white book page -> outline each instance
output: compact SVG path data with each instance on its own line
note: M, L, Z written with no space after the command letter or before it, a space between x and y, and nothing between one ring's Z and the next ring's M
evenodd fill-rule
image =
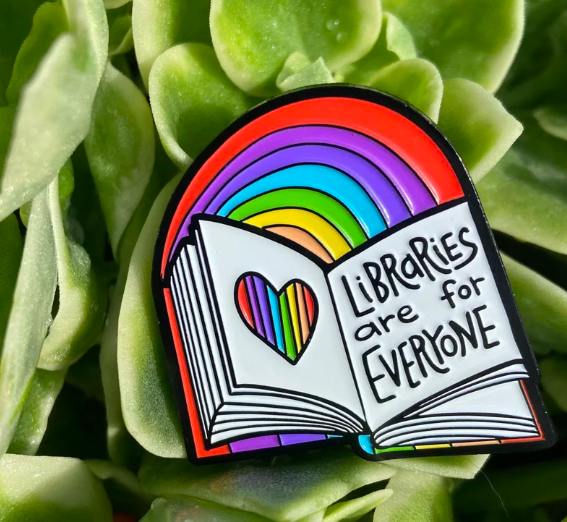
M420 402L477 375L521 359L509 322L467 203L462 203L416 222L385 238L336 267L329 275L329 279L342 330L355 374L367 421L373 431ZM466 329L476 346L459 330L460 336L452 325L457 324Z
M199 223L205 254L210 271L210 277L218 306L236 381L241 386L254 386L275 388L312 396L335 403L362 419L362 410L340 333L325 277L320 268L305 256L281 243L232 225L202 219ZM239 313L235 301L235 287L240 277L249 272L261 274L278 291L286 286L289 281L300 279L311 288L317 301L318 315L311 339L297 364L290 364L247 327ZM262 402L277 404L277 397L266 396Z

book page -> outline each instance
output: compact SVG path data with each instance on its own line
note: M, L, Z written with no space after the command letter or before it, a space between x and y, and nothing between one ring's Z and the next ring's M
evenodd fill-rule
M232 370L237 386L267 390L264 402L270 403L269 388L311 396L320 401L333 403L357 417L362 419L362 410L330 297L326 279L320 267L308 258L281 242L271 239L269 233L262 235L231 221L222 222L200 219L199 226L203 248L223 329ZM306 301L311 307L310 323L307 319ZM243 289L246 303L241 304L239 293Z
M399 419L393 424L386 426L375 433L374 442L378 447L389 447L410 444L426 444L432 442L470 442L474 441L516 438L537 437L539 432L524 394L518 381L514 381L495 385L472 392L430 409L424 414L413 415Z
M407 415L423 401L473 379L519 362L520 371L503 372L512 380L526 375L512 330L467 203L461 203L420 220L382 239L335 267L328 276L341 328L355 374L368 425L375 431L392 419L403 413Z

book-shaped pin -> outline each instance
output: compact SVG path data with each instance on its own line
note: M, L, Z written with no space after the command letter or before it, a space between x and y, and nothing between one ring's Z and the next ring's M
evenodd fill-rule
M451 145L428 119L401 101L373 90L344 86L329 86L291 92L254 108L223 132L191 166L173 196L160 229L154 261L154 296L189 458L196 462L227 460L347 443L364 458L375 460L408 456L484 453L541 448L553 443L554 434L537 389L538 374L498 252L469 176Z

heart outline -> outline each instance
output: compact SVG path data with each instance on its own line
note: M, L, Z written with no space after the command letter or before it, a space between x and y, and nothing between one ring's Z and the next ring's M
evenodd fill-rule
M257 272L247 272L239 276L234 286L234 294L235 306L242 321L251 332L267 346L283 358L291 365L296 365L307 350L312 339L318 320L318 302L312 288L301 279L295 278L288 281L278 291L265 276ZM252 278L256 278L256 285L258 280L265 285L267 293L270 289L281 304L282 295L286 295L290 287L295 288L295 308L299 309L299 304L297 300L297 284L303 290L304 306L307 306L307 301L311 299L312 311L308 316L308 331L305 337L302 326L299 333L294 329L290 334L295 351L295 359L291 358L287 351L287 341L283 350L279 347L277 342L270 340L264 331L265 325L265 316L260 314L262 334L256 327L256 321L252 314L247 316L241 306L239 291L243 292L242 288L246 288L247 282L255 280ZM302 339L302 347L297 351L297 337L298 333ZM275 327L275 318L270 312L271 325ZM281 331L285 340L284 325L280 322ZM249 293L247 293L248 303L251 309ZM279 314L281 320L282 312L280 303ZM301 326L306 325L303 320ZM254 299L258 299L257 294ZM295 312L299 315L299 311Z

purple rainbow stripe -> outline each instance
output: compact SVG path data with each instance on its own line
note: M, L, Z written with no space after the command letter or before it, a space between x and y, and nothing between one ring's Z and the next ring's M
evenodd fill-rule
M296 145L292 147L278 150L250 165L225 185L213 199L204 211L208 214L216 214L220 208L232 195L237 193L243 186L248 185L269 173L291 166L301 164L318 164L331 166L345 173L357 182L365 190L381 213L388 226L392 226L412 216L403 199L389 180L375 165L362 157L344 149L322 144L323 145Z
M271 308L268 301L266 283L256 276L253 276L257 296L265 333L268 340L272 345L276 344L274 332L272 324L272 319Z
M230 444L231 451L235 453L241 452L252 451L280 446L280 443L277 435L264 435L266 436L261 436L244 439L231 443Z
M262 336L265 336L265 333L263 325L262 317L255 289L254 282L251 275L246 278L246 286L254 318L255 327Z
M316 143L334 145L349 149L363 156L383 172L390 180L404 200L412 215L416 215L436 205L435 201L417 174L400 158L385 146L362 134L344 128L320 125L309 125L287 128L273 133L261 138L238 155L227 165L202 193L186 217L173 247L172 252L179 240L187 235L192 214L202 213L222 187L243 169L258 159L279 149L299 144Z
M323 434L282 434L280 435L266 435L249 438L230 443L231 452L236 453L253 451L281 446L286 446L326 440L328 438L335 438L338 436L327 436Z
M314 434L281 434L280 437L282 445L287 445L300 444L304 443L324 440L327 438L326 435Z

